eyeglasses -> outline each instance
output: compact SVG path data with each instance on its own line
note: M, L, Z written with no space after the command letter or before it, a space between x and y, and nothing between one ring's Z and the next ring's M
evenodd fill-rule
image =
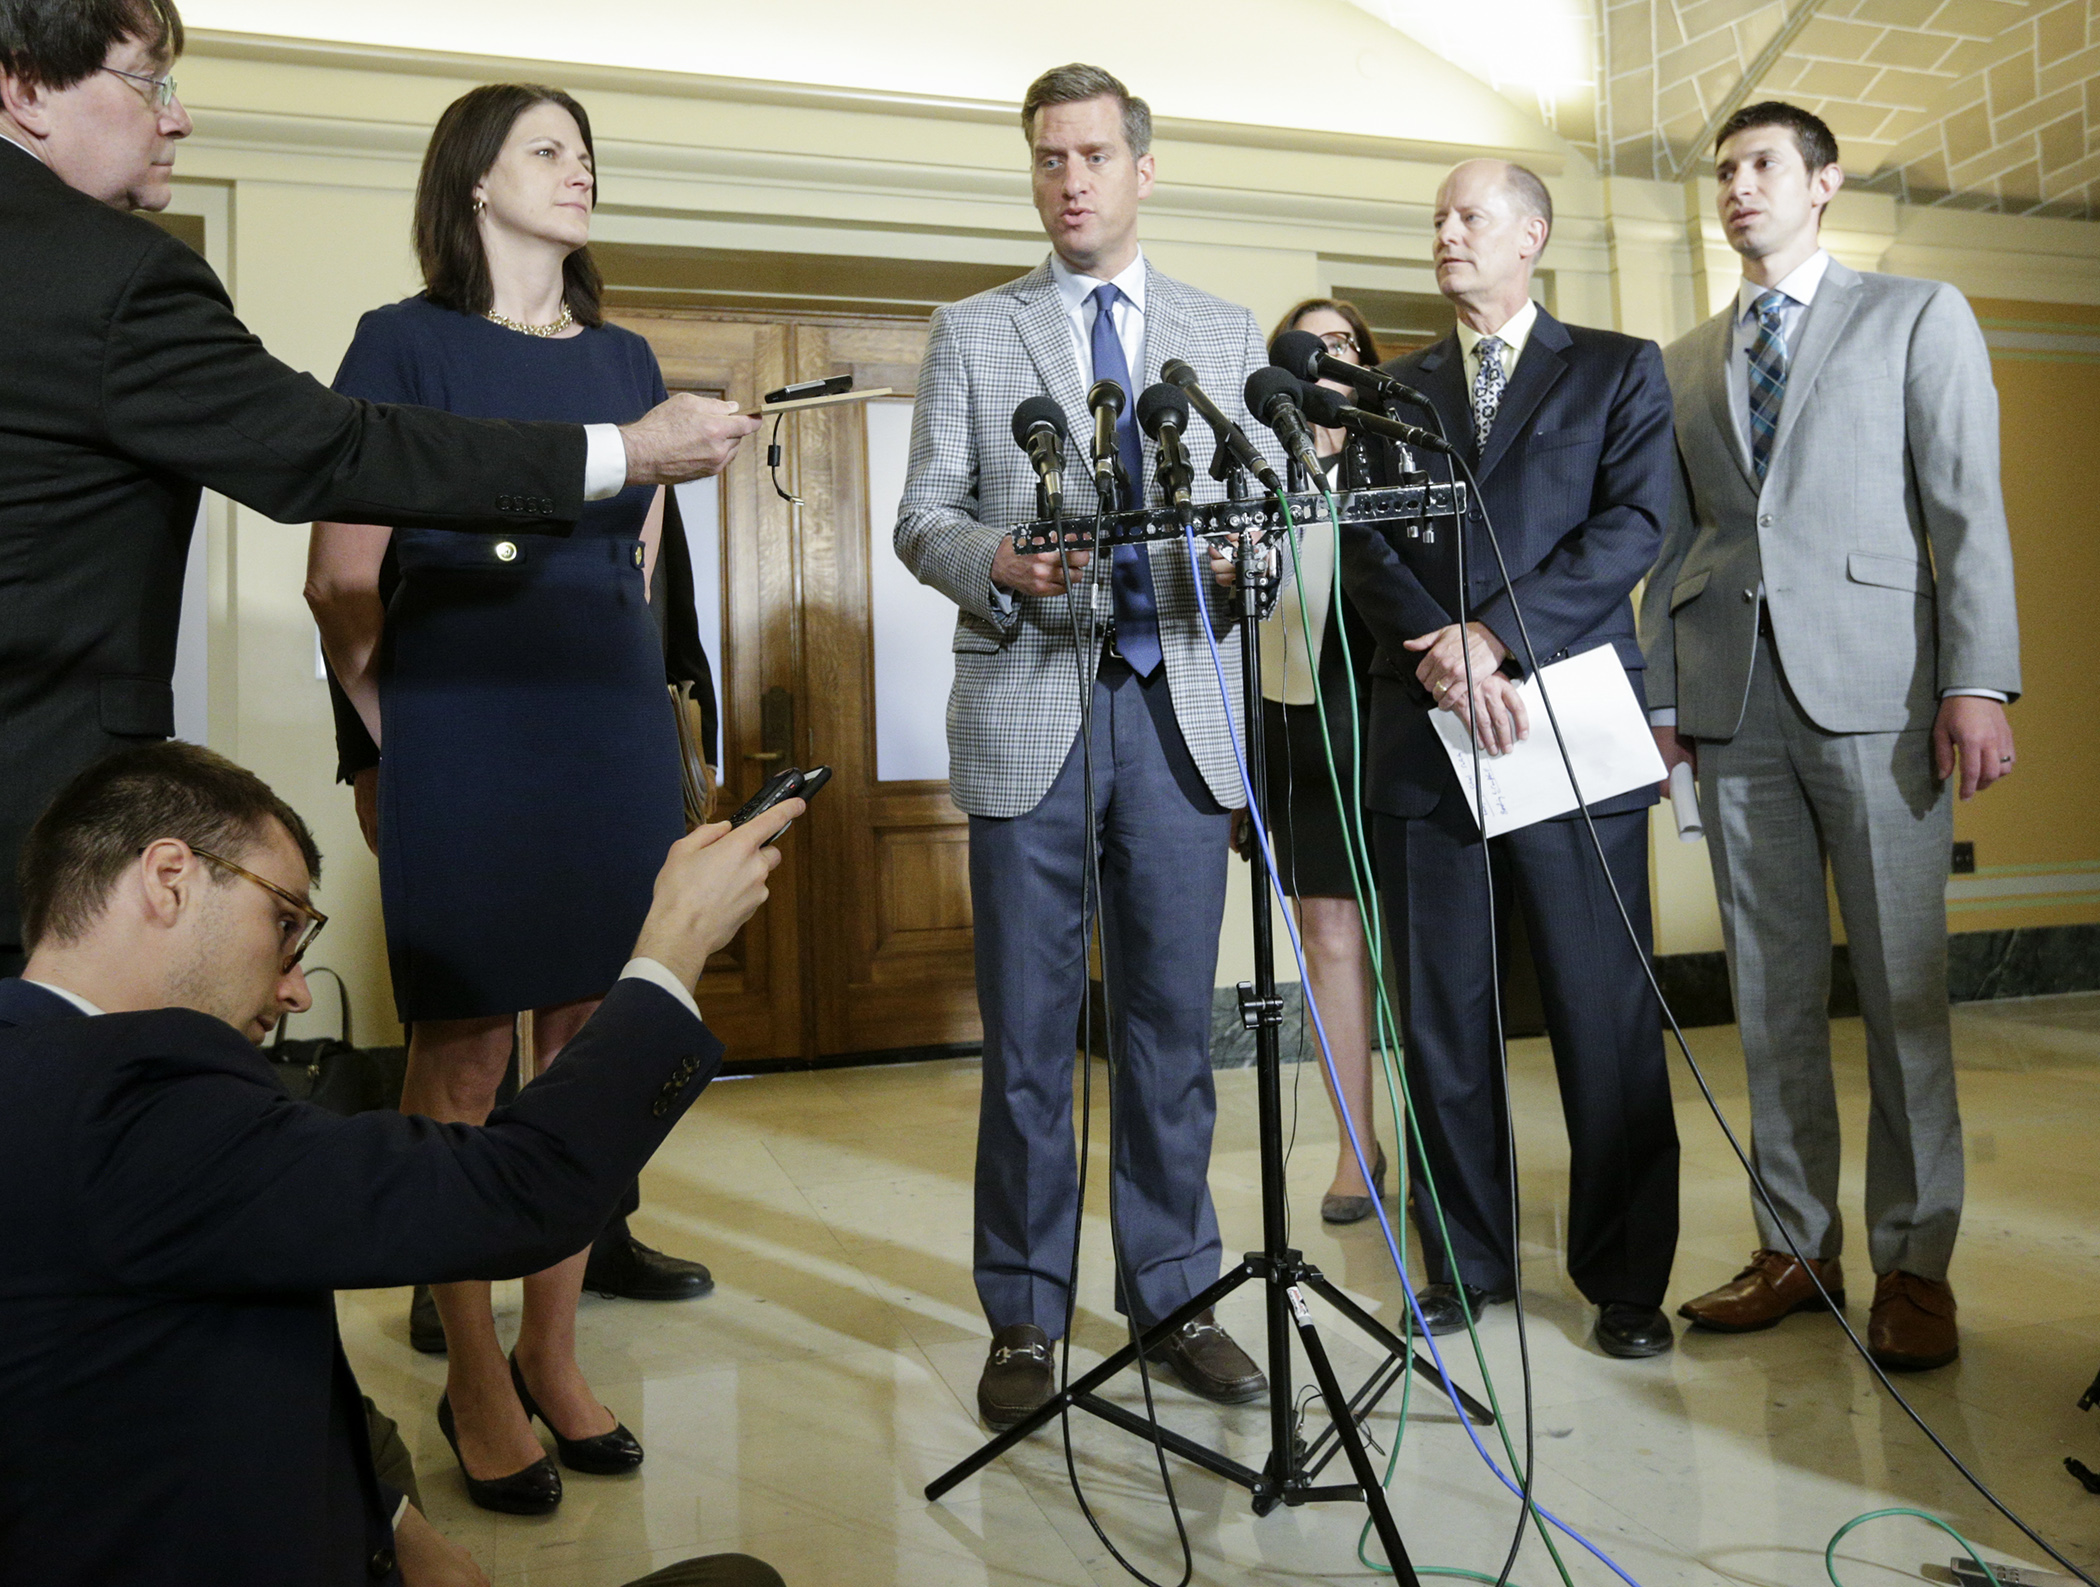
M1352 332L1346 331L1332 331L1320 334L1320 339L1328 351L1333 354L1347 353L1360 356L1361 351Z
M137 83L146 85L154 91L147 102L157 111L166 110L176 99L176 83L172 76L157 78L104 66L102 70Z
M192 852L201 858L219 865L258 885L299 912L306 920L307 924L288 923L283 929L281 972L287 973L298 964L328 922L327 916L285 889L233 862L195 845L190 845Z

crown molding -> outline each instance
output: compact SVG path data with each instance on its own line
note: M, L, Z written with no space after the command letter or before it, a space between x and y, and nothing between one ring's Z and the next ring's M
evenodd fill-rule
M662 70L244 34L197 29L186 35L186 55L301 67L416 75L467 81L507 80L527 76L558 82L569 88L826 111L842 111L1011 127L1018 123L1019 103L670 72ZM1567 165L1563 154L1547 148L1507 148L1173 117L1155 117L1156 140L1446 166L1468 158L1494 156L1518 160L1545 176L1560 176Z

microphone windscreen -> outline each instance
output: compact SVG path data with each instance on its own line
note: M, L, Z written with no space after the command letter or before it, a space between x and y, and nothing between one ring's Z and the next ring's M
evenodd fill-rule
M1268 423L1270 407L1282 399L1302 408L1304 383L1288 370L1272 364L1257 370L1248 377L1244 392L1245 402L1249 411Z
M1186 395L1178 386L1163 381L1148 388L1139 396L1136 409L1137 421L1142 431L1157 440L1162 422L1171 419L1180 430L1188 429L1189 405Z
M1341 413L1348 404L1341 394L1324 385L1310 384L1304 388L1302 404L1306 417L1312 424L1327 428L1340 428L1345 423Z
M1319 360L1326 350L1324 343L1316 333L1300 330L1290 330L1279 334L1269 347L1273 363L1306 380L1316 380L1319 375Z
M1038 394L1023 401L1015 410L1012 421L1012 433L1017 444L1026 450L1029 435L1040 425L1048 423L1061 438L1066 434L1065 416L1060 404L1047 394Z

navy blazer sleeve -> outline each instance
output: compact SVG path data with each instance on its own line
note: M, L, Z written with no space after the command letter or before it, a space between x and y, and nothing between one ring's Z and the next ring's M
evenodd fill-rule
M224 1023L186 1010L107 1016L49 1027L81 1067L73 1150L76 1217L93 1261L120 1287L179 1294L290 1292L513 1276L540 1269L586 1246L721 1061L722 1044L674 998L648 981L623 979L552 1066L482 1126L448 1125L384 1110L343 1117L285 1097L256 1050Z
M99 421L114 451L216 490L283 523L321 519L451 528L568 532L581 513L587 443L581 425L475 422L430 409L372 404L337 394L272 357L237 318L216 275L188 247L167 235L145 249L114 304L99 385Z

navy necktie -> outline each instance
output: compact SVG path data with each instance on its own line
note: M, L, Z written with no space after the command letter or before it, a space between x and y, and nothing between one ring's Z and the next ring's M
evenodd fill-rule
M1162 662L1148 547L1126 544L1114 548L1112 582L1117 650L1139 676L1149 676ZM1113 283L1104 283L1091 294L1096 310L1091 337L1092 372L1095 380L1112 379L1121 386L1125 399L1117 430L1118 451L1132 486L1133 506L1143 503L1142 446L1135 417L1135 392L1120 338L1116 332L1113 309L1122 294Z

